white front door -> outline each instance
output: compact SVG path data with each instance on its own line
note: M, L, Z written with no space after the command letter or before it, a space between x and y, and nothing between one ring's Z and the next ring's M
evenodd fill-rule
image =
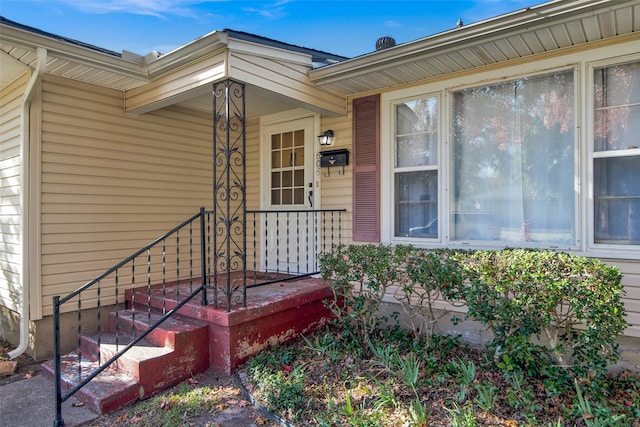
M264 210L276 212L263 214L261 228L262 228L263 266L265 271L276 271L287 274L303 274L316 271L316 242L317 218L308 211L313 210L315 201L314 186L314 117L307 117L266 125L264 134L263 201Z

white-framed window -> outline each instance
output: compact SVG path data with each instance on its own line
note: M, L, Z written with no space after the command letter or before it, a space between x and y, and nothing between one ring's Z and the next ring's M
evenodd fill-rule
M593 242L597 245L609 245L623 248L640 244L640 61L630 62L593 68L593 152L592 156L593 186Z
M393 140L394 149L393 168L394 222L393 232L395 237L427 238L438 239L438 189L439 139L438 134L439 96L425 96L394 103L393 108L394 125Z
M270 204L273 206L297 206L304 205L306 193L305 166L305 134L304 129L297 129L297 130L274 133L271 136L271 144L270 148L271 160L271 175Z
M453 91L451 95L451 187L449 205L449 235L451 241L498 241L504 244L575 246L577 229L575 185L576 144L574 68L537 75L525 76L510 80Z
M380 159L381 241L387 243L409 243L426 247L460 247L479 248L532 247L565 250L597 257L640 259L640 54L633 43L623 43L517 65L431 81L381 94L381 154ZM418 103L433 99L433 108L428 122L415 120ZM421 124L422 128L414 128L413 122Z

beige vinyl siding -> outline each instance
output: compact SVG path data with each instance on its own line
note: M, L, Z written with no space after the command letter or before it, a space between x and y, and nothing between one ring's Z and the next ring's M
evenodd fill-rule
M0 305L15 311L19 311L21 298L20 277L20 259L21 255L20 242L21 210L20 201L20 173L21 161L20 154L22 97L30 74L26 73L0 91L0 216L0 232L2 236L0 243Z
M261 190L260 167L260 126L259 119L254 119L247 122L246 129L246 181L247 185L246 190L246 210L256 210L260 209L260 194ZM253 225L255 215L247 215L247 219L246 230L247 234L246 265L248 270L252 270L260 267L260 234L259 219L256 217L256 226ZM256 238L254 238L254 229Z
M121 92L47 76L44 82L42 109L41 221L42 225L41 269L43 315L51 314L51 297L71 292L196 213L201 206L211 209L212 185L212 135L210 117L204 113L173 107L138 116L123 112L123 96ZM161 248L151 254L155 266L150 276L153 283L161 277ZM135 281L138 285L147 284L146 258L145 263L137 266ZM170 239L165 246L166 258L175 257L175 239ZM120 282L131 284L133 275L130 269L121 273ZM187 270L185 253L181 261L182 279ZM170 271L165 273L169 279L178 273ZM108 287L113 285L109 282L101 286ZM90 307L90 299L85 304Z
M319 88L310 81L307 75L310 64L297 63L294 58L281 59L262 55L258 52L240 52L231 50L229 54L229 73L233 78L274 92L299 102L301 107L307 108L311 105L314 110L320 109L335 114L344 115L346 111L346 101L345 97Z
M319 175L321 182L321 203L322 209L346 209L347 211L343 213L342 228L342 241L346 244L352 243L352 223L351 219L352 203L352 164L353 160L352 139L352 103L349 101L349 113L347 117L333 118L323 118L321 122L321 131L329 129L333 130L335 135L334 144L328 148L333 149L347 148L350 152L350 164L345 168L343 176L341 167L335 167L328 171L327 168L320 168Z
M622 281L625 292L625 305L627 317L627 321L629 325L624 334L628 336L640 337L640 261L612 259L602 259L602 261L608 264L615 265L621 272L623 276Z

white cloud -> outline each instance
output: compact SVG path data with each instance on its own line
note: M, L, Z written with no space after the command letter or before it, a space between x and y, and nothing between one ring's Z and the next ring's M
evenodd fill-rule
M277 1L267 4L260 8L250 7L244 7L241 9L245 12L259 15L265 18L273 20L286 16L285 8L284 7L286 4L291 2L291 0L277 0Z
M84 12L94 14L119 13L127 13L141 15L148 15L160 17L166 17L170 15L185 16L196 16L193 6L213 3L228 2L224 0L81 0L57 0ZM238 9L248 13L258 15L268 19L276 19L286 15L284 6L294 0L276 0L259 7L243 7L239 6Z
M398 21L394 20L388 20L383 23L383 24L385 27L392 28L400 28L404 26L404 24Z
M148 15L161 17L168 15L174 15L187 16L194 15L191 6L212 1L184 0L85 0L81 1L75 0L60 0L61 2L87 13L99 14L119 12L141 15Z

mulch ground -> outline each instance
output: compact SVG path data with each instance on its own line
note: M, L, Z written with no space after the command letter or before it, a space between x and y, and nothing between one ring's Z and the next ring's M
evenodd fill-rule
M28 355L25 353L13 360L18 363L14 374L6 376L0 376L0 386L17 381L35 376L40 374L40 365L36 362ZM16 345L11 344L0 336L0 362L9 361L8 353L16 348Z

